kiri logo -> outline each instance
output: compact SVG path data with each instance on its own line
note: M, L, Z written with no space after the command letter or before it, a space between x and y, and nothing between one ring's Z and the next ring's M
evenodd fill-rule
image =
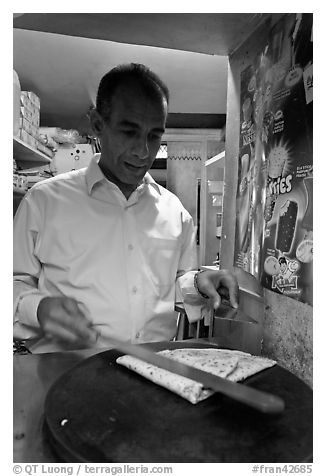
M276 179L269 179L268 188L271 195L277 194L276 195L288 193L292 190L292 179L293 177L291 173L290 175L289 175L285 177L279 177Z

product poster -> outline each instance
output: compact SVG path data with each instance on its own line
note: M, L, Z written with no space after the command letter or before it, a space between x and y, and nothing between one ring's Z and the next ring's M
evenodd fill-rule
M240 130L238 179L237 202L236 230L235 249L235 265L244 269L252 274L257 278L259 277L259 267L262 231L262 224L259 238L254 236L255 223L259 221L256 212L256 199L259 186L259 181L257 172L261 162L261 157L257 157L256 152L259 140L258 136L259 126L257 115L258 92L260 87L258 83L259 77L257 73L259 66L257 64L249 67L242 72L241 79L240 110Z
M273 29L267 44L262 46L263 50L253 65L243 71L241 78L241 110L239 156L239 175L237 197L237 207L235 265L241 267L259 279L263 286L275 292L312 304L313 228L313 162L312 139L312 89L313 85L312 56L312 14L288 14Z

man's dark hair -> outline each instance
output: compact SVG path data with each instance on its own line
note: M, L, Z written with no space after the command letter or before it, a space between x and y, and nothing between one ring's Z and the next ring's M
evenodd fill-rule
M96 101L96 108L103 118L109 119L110 109L111 103L117 88L123 84L129 84L133 82L138 83L145 93L151 98L155 100L162 100L163 98L169 103L169 91L167 87L161 79L156 74L143 64L131 63L117 66L104 75L100 82L98 89Z

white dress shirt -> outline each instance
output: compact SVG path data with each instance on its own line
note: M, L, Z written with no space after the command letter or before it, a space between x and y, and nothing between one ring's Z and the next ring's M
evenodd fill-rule
M98 346L106 348L105 337L112 337L125 341L137 343L172 339L176 332L176 314L174 310L177 276L183 275L180 279L187 293L192 291L192 274L187 271L198 269L195 241L195 228L191 217L176 196L156 183L149 174L127 200L117 186L106 179L98 165L99 156L95 155L87 168L62 174L35 184L24 197L16 213L14 224L14 337L30 341L28 346L34 352L48 352L65 350L65 346L49 340L42 335L37 318L37 306L44 296L65 296L75 298L101 336Z

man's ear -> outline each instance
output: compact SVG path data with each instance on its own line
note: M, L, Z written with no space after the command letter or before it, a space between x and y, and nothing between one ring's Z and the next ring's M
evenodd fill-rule
M93 132L96 137L100 137L102 133L104 125L104 121L102 117L96 109L92 109L89 113L89 118L92 129Z

